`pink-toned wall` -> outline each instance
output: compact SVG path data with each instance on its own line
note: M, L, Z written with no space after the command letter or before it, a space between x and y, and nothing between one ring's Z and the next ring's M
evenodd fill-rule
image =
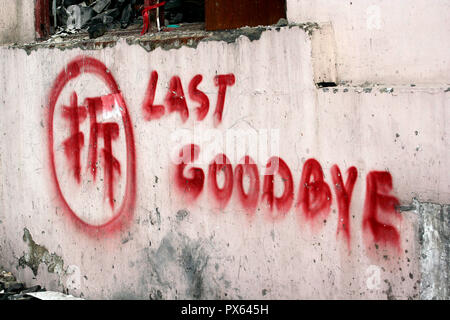
M413 87L408 83L389 85L341 86L318 89L313 81L321 71L334 69L314 55L319 48L339 61L343 49L320 43L331 36L328 31L310 36L298 26L264 30L256 41L242 35L235 42L203 41L195 48L147 51L120 39L113 47L96 50L38 48L28 53L22 48L0 47L0 96L2 115L0 122L0 264L11 269L28 284L44 284L47 289L62 290L87 298L237 299L382 298L420 298L419 223L417 211L396 212L395 207L409 205L413 198L440 203L450 202L448 88L442 84L418 83ZM226 153L230 164L210 166L216 155ZM272 177L265 165L272 156L279 160ZM181 148L185 146L186 169L178 162ZM255 166L239 162L246 154L254 160ZM190 164L189 150L200 151L197 158ZM338 64L337 79L347 78ZM246 173L241 181L240 169ZM190 168L198 168L194 176Z
M17 0L13 1L7 0L0 0L0 44L21 43L31 42L35 39L34 14L34 0Z
M406 0L389 1L383 0L287 0L287 16L289 21L301 22L310 21L319 23L323 22L332 23L335 35L336 63L340 81L350 82L355 85L361 85L367 82L372 83L405 85L426 83L432 85L450 83L450 66L448 56L450 49L450 5L448 1Z

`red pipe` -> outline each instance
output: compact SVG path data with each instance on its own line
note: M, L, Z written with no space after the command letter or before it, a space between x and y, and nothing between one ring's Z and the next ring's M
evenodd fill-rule
M149 11L150 11L157 8L162 6L165 5L165 2L163 2L155 4L150 5L150 2L152 2L155 0L145 0L145 6L142 12L144 24L143 23L143 28L141 34L142 35L148 32L149 26Z

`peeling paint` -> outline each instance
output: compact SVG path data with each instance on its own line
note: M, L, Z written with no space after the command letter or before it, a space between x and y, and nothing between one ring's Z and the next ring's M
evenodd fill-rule
M43 246L37 244L33 239L28 229L24 227L23 241L27 244L28 248L28 252L24 253L23 257L20 257L18 262L20 267L24 268L27 266L32 270L35 277L38 273L38 268L41 263L47 265L48 272L53 273L61 274L64 270L63 268L64 264L63 258L54 253L49 253L48 249Z

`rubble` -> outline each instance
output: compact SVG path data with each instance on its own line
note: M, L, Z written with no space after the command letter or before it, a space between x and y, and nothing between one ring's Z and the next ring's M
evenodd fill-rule
M139 16L144 4L143 0L86 0L82 1L78 0L53 0L57 7L53 11L57 18L53 17L57 24L54 28L54 34L53 38L60 36L64 37L69 34L77 32L88 32L90 38L95 38L103 35L106 31L118 28L127 28L130 23L139 22Z
M0 269L0 300L33 300L37 299L27 294L39 292L46 291L38 285L27 288L25 286L23 283L17 282L16 278L9 272Z
M67 21L67 28L70 29L80 29L85 26L88 21L94 16L94 11L93 9L89 7L85 7L77 5L72 5L67 8L67 12L68 16Z
M70 34L82 32L87 32L91 39L99 37L103 35L108 31L116 29L125 29L132 25L138 25L142 26L144 23L142 13L145 7L149 2L142 0L52 0L51 21L53 21L53 34L52 38L64 37ZM154 10L151 15L152 23L156 23L157 30L169 24L173 24L199 22L204 22L204 0L159 0L152 3L165 3L159 16L165 19L155 22L155 17L158 11Z
M9 300L85 300L70 295L59 292L49 291L39 285L32 286L27 288L24 283L18 282L14 275L10 272L3 270L0 266L0 301Z
M107 7L111 4L111 0L97 0L92 7L93 10L98 14L99 14Z
M25 284L17 281L17 280L13 274L4 270L0 266L0 301L9 300L84 300L84 299L75 297L71 295L53 291L48 291L44 288L39 285L37 285L26 288Z

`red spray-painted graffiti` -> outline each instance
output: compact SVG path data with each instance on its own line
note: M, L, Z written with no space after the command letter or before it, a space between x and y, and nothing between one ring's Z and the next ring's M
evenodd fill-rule
M181 160L177 167L175 181L176 185L180 191L181 189L185 197L185 201L190 202L196 199L200 194L203 188L205 177L203 170L196 168L191 168L189 172L193 178L188 178L184 176L184 170L188 163L193 163L198 157L200 152L200 148L195 145L188 145L181 150L179 155Z
M58 197L64 209L77 224L89 233L94 234L111 232L119 229L128 222L132 215L136 196L136 168L134 140L132 127L125 102L112 75L103 63L95 59L87 57L79 57L74 60L65 68L58 75L50 92L49 98L48 121L48 148L50 159L50 169ZM112 141L118 138L119 132L119 125L113 122L105 123L98 123L96 115L104 110L111 110L113 103L119 103L124 129L127 149L126 186L125 194L120 208L114 211L114 216L105 223L100 225L93 225L80 218L78 214L71 209L61 189L56 170L54 152L54 137L53 126L55 111L60 94L67 84L83 74L92 74L101 80L110 90L111 94L103 97L95 97L86 99L87 106L79 106L78 98L76 92L72 93L69 106L62 106L62 117L69 122L69 137L63 142L65 153L76 182L80 183L82 172L80 160L80 153L85 144L84 133L80 131L80 124L89 116L90 123L89 158L88 171L95 180L97 167L97 146L99 138L103 138L104 147L102 151L105 183L105 197L109 199L110 206L114 209L114 181L115 173L121 175L120 164L113 154Z
M319 162L314 159L309 159L304 164L300 183L299 198L296 206L300 207L305 217L310 220L313 220L326 217L330 211L332 197L330 189L328 185L324 180L324 176L322 168ZM311 177L314 179L311 181Z
M289 168L285 162L279 157L273 157L268 160L263 186L263 191L262 198L266 203L269 209L268 212L268 217L274 220L278 220L284 218L286 214L292 206L293 198L293 179ZM280 175L284 185L284 189L283 194L279 197L275 197L274 192L274 184L275 174L274 170L276 167L279 175ZM273 214L274 204L277 210L278 214Z
M233 173L232 166L228 158L223 154L218 154L209 166L209 187L213 196L221 208L224 208L231 197L233 188ZM225 176L225 180L223 188L219 188L217 181L217 171L223 171Z
M235 170L235 176L236 186L240 202L249 215L253 215L257 207L259 196L260 186L260 182L258 168L251 157L245 156L237 166ZM245 192L244 187L244 175L248 175L250 180L249 187L247 193Z
M205 118L209 111L209 105L210 107L209 100L207 96L207 95L198 89L198 85L200 84L203 79L202 75L196 75L191 81L189 85L189 95L192 100L201 104L196 108L197 118L198 121L202 121Z
M338 216L338 228L337 233L342 232L347 241L348 245L350 245L350 206L353 189L356 182L357 176L357 169L354 167L350 167L347 172L347 180L344 186L344 184L341 172L338 166L334 165L331 169L331 175L336 195L338 206L339 215Z
M170 81L168 90L164 100L165 105L154 105L155 96L157 88L158 79L158 75L157 71L152 71L145 95L144 101L142 107L144 119L148 121L159 119L165 114L166 105L169 113L178 112L183 123L187 121L190 115L185 96L181 80L178 76L173 76ZM224 109L227 87L235 85L235 76L232 74L219 75L214 78L214 82L218 89L218 95L216 109L213 115L214 119L214 125L217 127L221 122ZM194 101L201 104L196 108L197 120L200 121L204 120L210 109L210 104L208 96L197 88L203 79L203 75L195 75L189 84L189 97Z
M401 216L396 212L395 207L399 205L398 199L389 194L392 189L392 177L389 172L372 171L367 175L366 184L366 197L364 206L363 227L364 234L372 236L365 241L379 243L383 245L392 244L398 248L400 247L400 235L394 226L388 224L386 220L393 216L401 220Z
M59 198L74 220L88 231L116 231L131 218L136 196L136 165L133 132L125 101L112 75L101 62L92 58L80 57L71 62L57 77L50 94L49 107L49 152L51 160L51 170ZM213 200L220 209L225 209L235 193L238 201L249 217L253 217L259 204L265 211L269 221L283 220L294 205L294 178L288 165L281 157L273 156L268 160L261 185L258 167L250 156L246 155L234 169L228 157L222 153L217 154L209 164L207 178L203 169L194 166L201 152L200 146L188 143L178 152L179 161L175 168L174 184L185 203L193 204L202 193L206 182ZM56 104L63 88L71 81L83 74L92 74L104 82L112 94L96 97L88 97L81 106L76 92L71 93L69 106L62 105L62 117L68 123L69 135L63 142L66 159L74 179L79 185L83 175L80 154L85 145L84 133L80 129L80 125L89 117L88 171L95 181L97 174L98 142L104 141L100 156L103 161L105 188L105 198L109 199L110 206L114 209L115 179L122 174L120 161L114 156L113 142L120 136L119 124L113 122L99 123L96 116L105 110L111 110L115 104L119 104L125 131L127 148L126 189L122 204L109 221L101 225L92 225L82 220L69 206L61 190L55 168L54 151L53 122ZM398 200L390 194L392 187L392 178L389 172L372 171L367 175L365 201L362 227L368 244L400 247L400 234L390 221L390 217L401 217L395 213ZM313 224L326 218L330 213L333 198L331 188L325 180L322 167L316 159L308 159L303 165L295 208L298 217ZM152 71L142 105L143 116L146 121L159 119L167 113L178 113L182 123L186 122L190 115L181 80L178 76L172 76L163 104L154 104L158 81L158 71ZM358 173L356 167L349 167L345 183L338 165L333 165L330 171L338 209L337 237L342 235L350 248L351 237L350 214L351 199ZM208 96L198 88L204 77L198 74L191 79L188 89L190 99L198 104L195 108L196 120L202 122L209 113L210 103ZM236 83L234 74L216 75L213 84L218 88L216 108L213 114L214 127L222 122L227 89ZM275 195L275 177L281 178L284 190L280 196ZM218 176L222 171L224 178L223 186L219 187ZM249 184L245 192L244 180L247 176Z
M153 105L157 86L158 78L158 73L155 71L153 71L150 78L147 90L145 96L142 108L143 107L144 119L148 121L153 119L157 119L161 118L164 114L165 110L163 105Z
M235 77L232 73L227 75L219 75L214 78L215 84L219 89L219 90L216 109L214 113L214 126L218 126L222 120L222 117L224 108L225 98L227 87L228 86L233 86L235 83Z
M80 183L81 177L80 150L84 145L84 134L79 130L80 122L84 121L87 115L85 108L78 106L78 99L77 94L73 91L71 98L71 106L63 106L63 117L70 122L70 137L64 141L65 152L69 162L70 162L73 171L74 177L78 183Z
M218 154L210 164L208 172L208 182L213 195L220 208L225 208L232 196L234 187L237 191L237 199L251 217L260 203L266 208L266 214L269 219L275 221L283 219L291 208L294 200L294 184L292 174L289 167L285 161L278 157L271 157L266 166L262 195L260 200L260 185L258 168L249 156L245 156L237 166L233 177L233 168L226 154ZM381 222L378 215L379 211L393 213L398 203L397 198L387 194L392 188L392 178L389 172L375 172L368 173L366 202L364 210L363 230L370 235L368 244L375 244L386 247L400 248L399 233L394 226ZM298 195L297 206L301 215L312 223L316 220L326 218L330 212L332 200L331 188L324 180L324 175L320 163L314 159L308 159L303 166ZM205 174L202 168L196 167L189 168L192 178L183 176L183 172L187 165L194 165L195 160L198 159L201 151L198 145L189 144L183 147L179 154L181 163L177 165L176 178L176 187L183 199L196 200L202 192L205 181ZM334 165L330 170L338 205L338 219L337 234L342 233L350 249L350 206L353 189L357 179L357 171L356 167L350 167L347 172L347 179L345 185L338 165ZM274 196L274 185L275 175L279 175L284 185L283 194L279 197ZM223 170L225 177L224 186L220 189L217 185L217 174L218 170ZM244 174L248 175L250 179L247 194L244 190L243 181Z

